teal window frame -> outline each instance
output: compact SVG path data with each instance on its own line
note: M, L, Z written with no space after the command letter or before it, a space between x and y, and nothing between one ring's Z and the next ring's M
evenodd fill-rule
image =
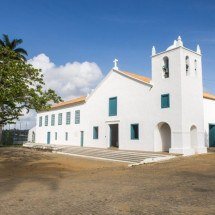
M214 147L215 145L214 144L214 140L215 136L214 132L211 132L211 129L212 131L215 126L215 124L211 123L209 123L209 129L208 127L209 131L209 147Z
M139 124L137 123L135 124L131 124L130 129L131 140L138 140L139 138Z
M75 110L75 124L80 124L80 110Z
M51 126L54 126L55 124L55 114L52 114L51 117Z
M58 136L57 132L55 132L55 140L57 140Z
M46 115L45 118L45 126L48 126L48 115Z
M110 98L109 99L109 116L117 116L117 97L112 97Z
M99 127L98 126L94 126L93 129L93 139L98 139L99 137Z
M65 132L65 140L68 141L68 132Z
M42 127L42 120L43 120L41 115L39 118L39 127Z
M62 125L62 113L59 113L58 116L58 125Z
M71 112L67 112L66 115L66 123L68 126L71 122Z
M170 106L170 95L168 94L162 94L161 97L161 106L162 110L164 108L169 108Z

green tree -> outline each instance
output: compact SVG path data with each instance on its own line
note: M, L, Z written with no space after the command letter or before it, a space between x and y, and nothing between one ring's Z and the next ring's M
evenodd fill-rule
M23 43L23 40L21 39L16 39L10 40L9 36L5 34L4 33L2 39L0 39L0 47L7 47L11 50L12 50L18 54L17 57L23 59L25 61L26 61L26 57L28 54L26 50L22 48L18 47L17 46Z
M36 69L31 65L17 57L19 54L11 50L7 47L0 47L0 127L8 123L12 123L22 115L24 110L28 111L31 109L35 109L36 111L47 110L50 108L52 103L56 103L62 100L54 91L50 89L44 90L45 84L43 80L43 76L41 70Z

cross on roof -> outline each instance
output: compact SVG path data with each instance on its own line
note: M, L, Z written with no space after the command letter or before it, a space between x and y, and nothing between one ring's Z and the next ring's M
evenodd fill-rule
M114 62L114 68L112 68L118 70L118 64L117 66L118 60L116 59L112 62Z

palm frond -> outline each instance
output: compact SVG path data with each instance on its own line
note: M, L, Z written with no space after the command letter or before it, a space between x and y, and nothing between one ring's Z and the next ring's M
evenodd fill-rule
M3 41L3 40L0 39L0 47L5 47L5 45Z
M11 43L8 35L4 34L3 35L3 40L5 44L5 46L12 48L11 47Z
M15 52L21 54L22 55L26 55L27 57L28 54L26 50L22 48L18 48L14 49Z
M22 43L24 41L21 39L14 39L11 43L12 49L15 49L18 45Z
M19 45L23 43L23 40L21 39L14 39L16 40L16 44Z
M17 44L16 43L16 39L15 39L13 40L12 40L11 44L11 48L14 50L16 48Z

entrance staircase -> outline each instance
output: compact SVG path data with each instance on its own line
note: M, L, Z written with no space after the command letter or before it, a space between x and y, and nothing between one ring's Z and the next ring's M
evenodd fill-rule
M134 151L121 150L111 149L92 148L86 147L72 146L64 145L53 145L29 143L26 143L22 146L26 147L31 148L48 150L56 153L82 157L97 159L113 161L129 163L130 164L135 164L140 163L147 159L158 160L164 160L169 158L173 158L175 156L165 153L144 152Z

